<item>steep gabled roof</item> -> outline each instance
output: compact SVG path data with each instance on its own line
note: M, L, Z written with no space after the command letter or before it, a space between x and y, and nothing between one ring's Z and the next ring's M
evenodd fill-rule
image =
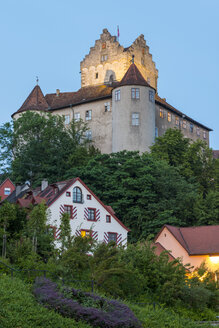
M152 88L146 81L135 64L133 63L132 63L127 71L121 81L118 85L118 86L133 85L137 85L150 87Z
M212 255L219 254L219 225L206 226L188 227L176 227L168 225L164 225L163 227L154 240L156 241L158 237L165 227L166 227L181 245L188 253L190 255Z
M27 98L23 104L19 109L17 112L21 112L29 110L34 110L43 111L48 109L48 104L45 98L39 85L36 85Z

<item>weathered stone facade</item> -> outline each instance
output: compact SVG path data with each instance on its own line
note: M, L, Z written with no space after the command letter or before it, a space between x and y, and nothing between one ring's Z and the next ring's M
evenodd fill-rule
M95 40L95 46L90 48L90 52L85 57L81 63L81 88L76 92L63 92L58 91L54 94L48 94L44 96L39 86L35 87L19 110L12 115L15 120L23 112L27 110L42 112L49 112L55 115L64 115L67 126L72 119L78 120L80 118L86 122L88 126L87 136L102 153L109 153L124 150L138 150L142 152L150 150L150 146L154 143L155 137L163 135L168 128L176 128L181 130L184 135L193 141L200 139L209 144L209 128L191 118L167 103L165 99L158 97L157 84L158 73L147 45L142 34L127 49L120 45L115 36L111 36L107 29L104 29L99 40Z

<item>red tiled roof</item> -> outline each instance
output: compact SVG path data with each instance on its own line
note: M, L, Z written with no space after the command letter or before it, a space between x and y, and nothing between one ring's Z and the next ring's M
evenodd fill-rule
M154 246L155 246L154 251L154 253L158 256L160 256L161 253L165 251L168 257L168 260L169 262L175 260L175 257L167 250L158 242L155 243L151 245Z
M28 208L30 206L31 202L31 200L29 199L18 199L17 202L21 207Z
M118 86L131 85L137 85L151 87L146 81L135 64L133 63L132 63L127 71L121 81L118 85Z
M43 111L47 109L48 109L48 104L42 92L40 87L37 85L36 85L27 98L23 104L17 112L21 112L29 110L34 110Z
M166 225L162 228L166 227L173 235L178 241L187 251L189 255L208 255L219 254L219 225L208 226L186 227L180 227L182 228L175 227L168 225Z

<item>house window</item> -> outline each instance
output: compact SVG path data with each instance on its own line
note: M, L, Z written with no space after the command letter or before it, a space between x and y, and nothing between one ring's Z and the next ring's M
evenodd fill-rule
M82 238L87 237L92 237L92 231L88 230L81 230L81 237L84 237Z
M64 205L64 213L67 213L68 214L71 219L72 217L72 206L68 205Z
M105 112L110 111L110 102L106 102L105 104L104 102Z
M187 125L187 124L186 120L183 120L183 128L186 129Z
M102 55L101 58L102 63L103 61L107 61L108 57L107 55Z
M91 200L91 195L87 194L87 200Z
M98 79L98 73L96 73L95 76L96 79Z
M71 192L66 192L66 197L70 197L71 196Z
M158 136L158 127L155 127L155 138L159 137Z
M115 93L115 101L120 101L120 90L116 90Z
M154 102L154 92L151 90L149 90L149 100L150 102Z
M88 220L91 221L95 221L96 219L96 209L90 208L88 208Z
M194 127L192 123L190 123L190 132L193 133L193 131Z
M140 124L139 119L139 113L132 113L132 126L139 126L139 122Z
M4 188L4 195L10 195L11 191L11 188Z
M177 116L175 116L175 123L178 127L179 125L179 117Z
M164 118L164 110L160 108L160 114L159 112L160 118Z
M82 192L80 188L78 187L74 187L73 190L73 202L78 203L82 203Z
M80 121L80 113L75 113L74 115L74 119L76 122Z
M131 88L131 98L134 99L140 99L140 89L138 88Z
M65 125L68 125L70 122L70 115L65 115L64 118L65 122L64 120Z
M91 130L87 130L85 133L86 139L88 140L92 140L92 131Z
M203 138L206 139L206 131L203 131Z
M111 216L110 215L106 215L106 223L111 223Z
M116 243L117 243L117 233L114 233L108 232L108 243L112 241Z
M85 116L85 118L86 122L87 120L91 120L92 116L92 110L87 110Z
M171 114L172 113L168 112L168 118L167 116L168 122L171 122L172 119Z
M200 136L200 130L197 126L196 134L197 132L197 136Z

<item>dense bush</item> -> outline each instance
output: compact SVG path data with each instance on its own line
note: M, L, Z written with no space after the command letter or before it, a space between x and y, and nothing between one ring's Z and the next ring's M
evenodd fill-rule
M141 324L128 307L120 302L113 300L108 300L89 293L84 294L83 301L82 300L82 292L73 289L71 290L72 298L66 298L58 289L57 285L48 279L42 278L38 278L34 286L34 294L40 302L48 307L57 311L64 316L86 321L95 327L112 328L123 328L127 327L132 328L140 328ZM92 306L95 302L96 307L85 307L85 299L87 299L89 304L92 300Z

